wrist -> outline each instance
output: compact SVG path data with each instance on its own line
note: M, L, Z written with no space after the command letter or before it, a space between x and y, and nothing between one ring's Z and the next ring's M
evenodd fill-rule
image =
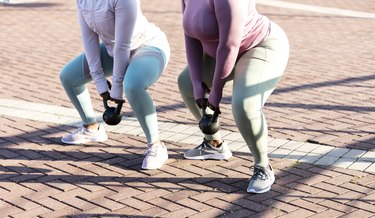
M111 98L119 100L122 100L123 98L123 87L121 83L117 84L119 83L114 83L113 82L112 87L110 94Z
M107 82L105 78L95 81L96 88L98 93L101 94L108 91L108 86Z

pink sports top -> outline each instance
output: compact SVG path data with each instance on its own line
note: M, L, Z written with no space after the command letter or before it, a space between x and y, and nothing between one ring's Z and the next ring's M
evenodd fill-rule
M204 97L204 93L201 87L202 80L201 69L203 52L216 59L216 63L214 76L209 102L217 107L222 97L223 89L226 79L231 72L237 60L243 53L262 42L269 34L270 20L257 12L255 0L181 0L183 13L183 26L185 34L185 41L188 65L194 88L194 96L196 100Z

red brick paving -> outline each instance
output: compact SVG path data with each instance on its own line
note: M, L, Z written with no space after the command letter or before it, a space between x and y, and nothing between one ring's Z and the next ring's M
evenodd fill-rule
M108 142L89 145L68 146L60 144L60 137L73 128L10 117L0 116L0 217L76 217L99 216L117 217L146 216L171 217L280 217L372 217L375 212L375 175L353 170L319 166L282 159L272 159L277 179L272 191L259 195L250 195L245 192L248 180L251 174L252 156L236 152L230 161L189 161L182 158L182 152L194 145L178 144L166 141L171 157L166 166L157 171L145 171L140 169L145 142L144 138L111 133ZM266 105L265 111L269 119L270 136L298 141L307 141L340 147L370 150L374 150L375 108L374 90L375 78L373 60L375 19L362 19L269 7L259 5L258 9L281 25L288 34L291 46L291 56L286 72L279 86ZM60 85L58 74L63 65L82 50L76 18L74 2L56 0L35 4L12 6L0 6L0 98L22 100L72 108ZM151 90L156 103L160 119L185 123L195 122L181 101L175 82L178 74L186 63L184 54L179 1L167 0L163 1L149 0L143 2L144 13L167 33L172 47L171 61L165 73ZM375 7L371 1L361 0L355 4L351 1L299 1L295 2L375 13ZM223 107L223 127L235 131L230 111L230 89L226 89ZM101 102L90 83L95 110L101 111ZM129 106L125 105L124 113L133 116Z

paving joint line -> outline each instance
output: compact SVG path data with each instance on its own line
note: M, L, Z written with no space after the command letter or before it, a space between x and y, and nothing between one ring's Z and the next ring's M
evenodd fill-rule
M301 142L275 138L269 138L269 158L287 159L304 163L336 167L361 171L375 173L375 152L356 149L341 148L330 146L306 142ZM82 124L76 121L81 120L75 109L17 100L5 99L0 99L0 116L7 116L36 121L77 127ZM193 144L201 143L202 138L202 134L197 126L176 123L159 120L159 124L160 140L169 141L176 143ZM114 126L110 126L106 125L106 130L113 133L124 134L143 137L146 137L135 117L123 117L121 124ZM239 133L226 130L220 130L224 140L227 141L232 151L241 153L251 153ZM101 114L97 114L99 122L102 122Z

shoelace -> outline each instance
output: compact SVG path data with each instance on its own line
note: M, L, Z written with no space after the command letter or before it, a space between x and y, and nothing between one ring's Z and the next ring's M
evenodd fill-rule
M199 145L194 149L199 150L201 151L199 152L204 152L202 151L206 152L209 152L211 150L209 144L208 146L206 141L205 141Z
M199 149L204 150L206 150L204 149L208 147L206 143L206 141L205 141L198 146L197 147L196 149Z
M157 155L157 151L158 147L159 146L161 145L152 145L154 146L148 147L149 148L145 150L144 153L145 157L146 155L149 156L155 156Z
M74 133L73 131L73 135L80 134L84 132L85 130L83 126L79 127Z
M263 169L261 168L255 167L254 169L254 173L251 179L256 179L267 180L269 177L268 173Z
M215 147L211 145L210 145L208 140L204 139L204 140L200 145L195 148L195 149L206 150L204 151L211 150L217 150L217 151L221 150L221 148ZM220 145L221 147L222 142Z

